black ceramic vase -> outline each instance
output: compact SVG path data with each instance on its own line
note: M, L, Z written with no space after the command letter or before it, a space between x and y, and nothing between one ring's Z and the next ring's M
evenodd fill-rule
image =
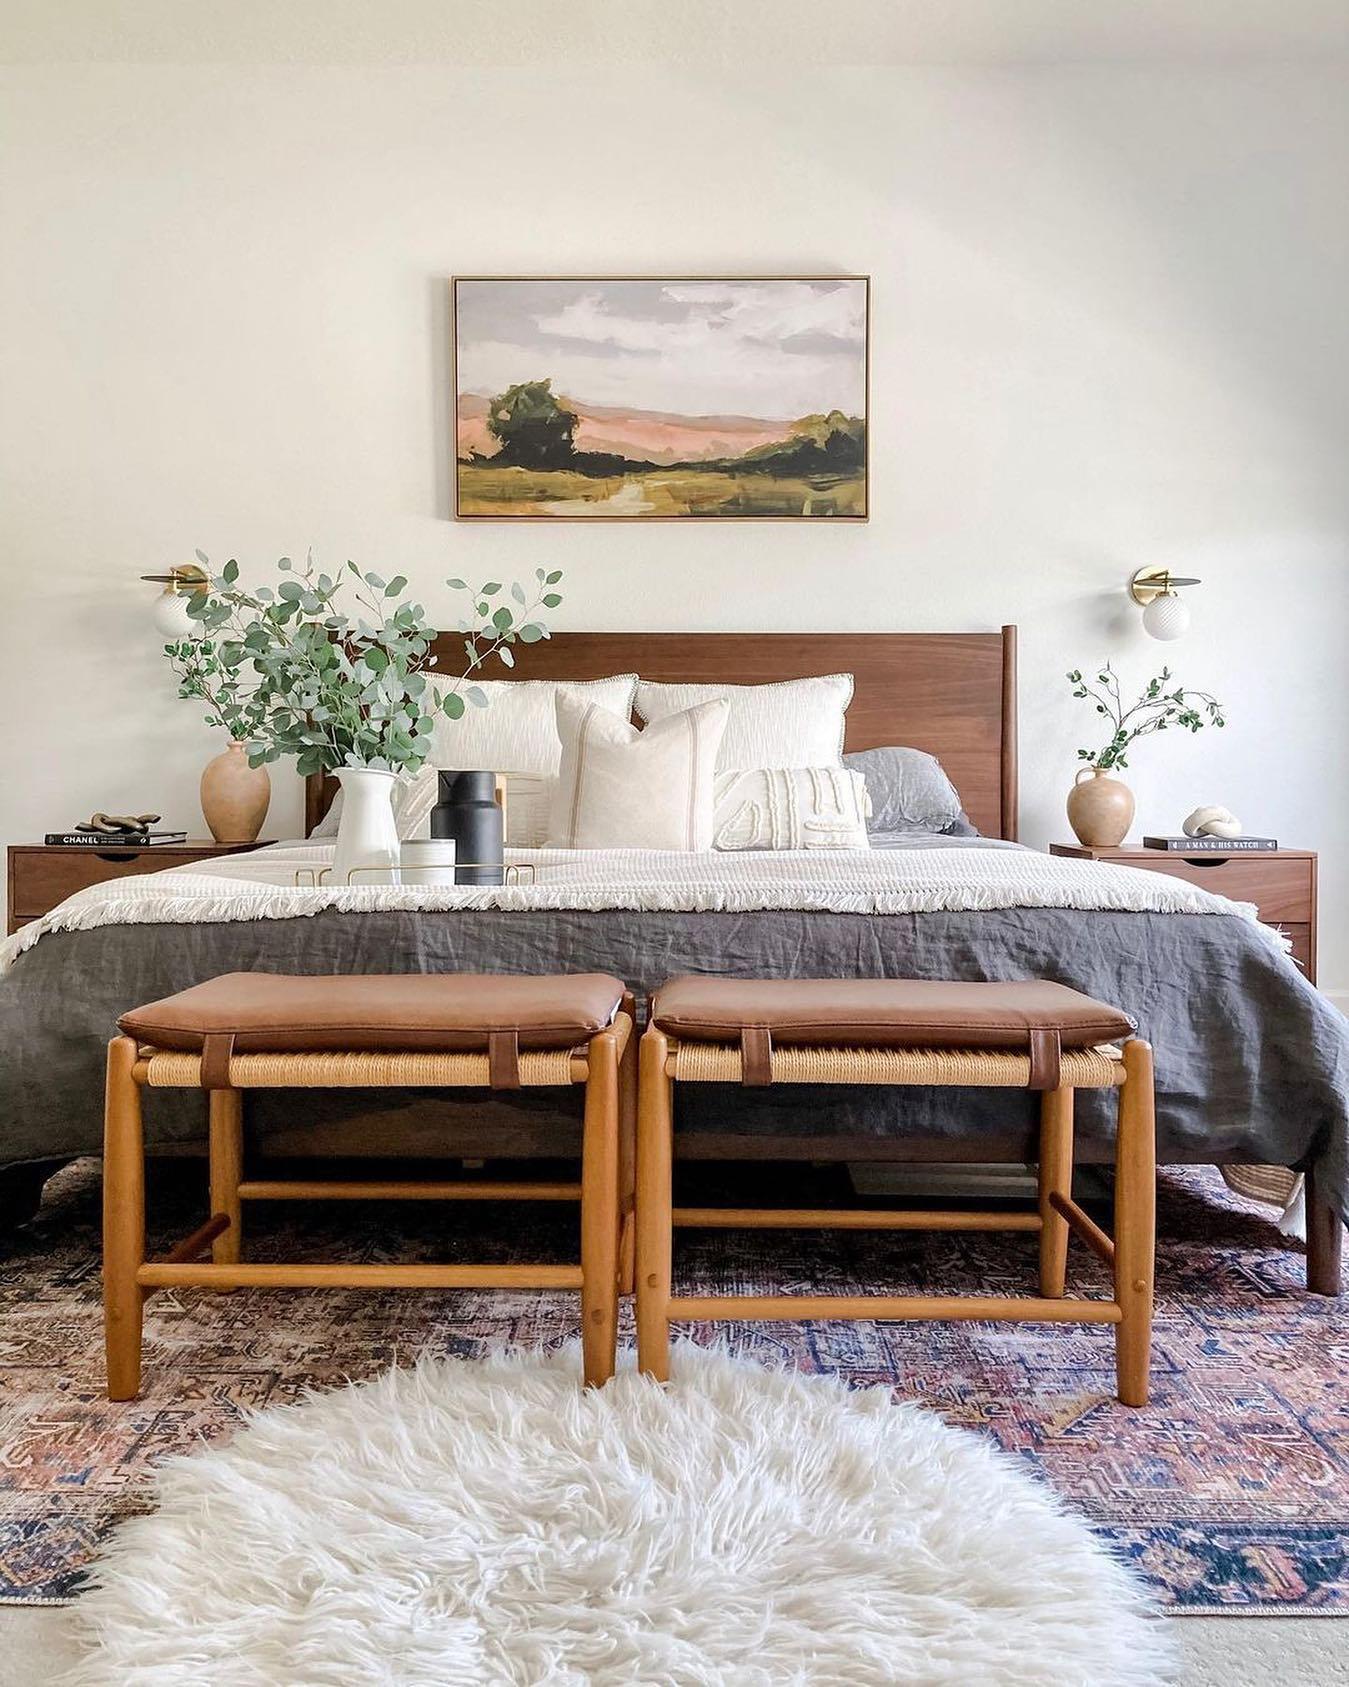
M454 839L456 848L455 883L465 885L501 885L504 881L504 815L495 795L495 773L490 771L438 771L438 803L430 815L430 837Z

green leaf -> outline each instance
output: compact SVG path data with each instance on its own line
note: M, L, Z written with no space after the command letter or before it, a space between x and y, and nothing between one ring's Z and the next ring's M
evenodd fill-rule
M445 697L443 706L445 714L452 720L459 720L465 714L465 703L463 697L456 692L448 692Z
M396 597L406 589L408 582L406 577L398 575L385 586L384 590L386 597Z
M198 561L204 565L209 565L209 558L200 548L196 548L194 553Z
M484 708L488 706L489 701L485 692L479 686L470 686L464 694L470 704L478 708Z
M509 630L513 623L513 615L510 609L503 605L496 610L492 616L492 622L499 630L504 631Z
M498 594L502 588L500 582L491 582L483 585L480 589L480 595L485 598Z
M456 578L449 578L446 582L447 586L454 590L467 590L467 584L464 580Z
M541 600L543 606L550 609L556 608L561 604L562 600L561 596L555 593L548 593L543 596Z
M541 641L546 635L545 630L536 623L527 623L518 628L518 636L521 641L528 644Z
M553 570L546 575L546 583L550 585L558 584L563 577L563 570Z
M236 560L230 559L226 563L222 572L222 577L228 585L234 585L239 577L239 568Z
M511 588L511 593L516 602L522 606L526 605L526 596L524 591L518 582L513 582Z

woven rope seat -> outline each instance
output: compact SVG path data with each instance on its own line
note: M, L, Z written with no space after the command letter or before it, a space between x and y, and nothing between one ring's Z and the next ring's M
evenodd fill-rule
M820 1085L841 1084L910 1085L930 1084L953 1087L1029 1087L1031 1072L1031 1056L996 1050L934 1048L884 1049L794 1045L773 1048L770 1055L770 1082ZM674 1052L674 1077L683 1082L738 1083L743 1079L743 1062L740 1047L701 1042L679 1042ZM1061 1081L1075 1088L1109 1087L1123 1082L1119 1048L1107 1045L1097 1049L1064 1051L1060 1060Z

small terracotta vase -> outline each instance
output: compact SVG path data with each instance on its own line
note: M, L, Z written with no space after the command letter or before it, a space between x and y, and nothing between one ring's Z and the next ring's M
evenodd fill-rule
M1098 767L1080 768L1067 800L1067 816L1074 832L1084 846L1102 848L1118 847L1128 833L1135 815L1135 798L1130 788ZM1091 775L1089 782L1082 783L1084 775Z
M219 843L251 843L257 838L269 808L271 791L270 778L265 768L251 768L248 763L245 743L232 739L227 748L206 765L200 781L200 800L203 814L213 837Z

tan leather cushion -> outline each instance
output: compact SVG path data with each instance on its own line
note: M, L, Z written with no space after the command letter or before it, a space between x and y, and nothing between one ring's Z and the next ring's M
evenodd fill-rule
M516 1032L520 1049L568 1048L584 1042L611 1023L626 991L618 979L602 974L535 976L444 974L301 976L254 972L223 975L123 1015L118 1023L124 1033L161 1049L198 1051L208 1035L231 1035L236 1052L415 1050L483 1050L493 1033Z
M1031 1031L1057 1030L1063 1047L1085 1047L1131 1035L1135 1023L1121 1011L1061 985L1042 981L995 983L901 980L745 980L685 975L665 984L655 996L651 1018L664 1031L691 1040L736 1042L745 1029L768 1029L774 1041L786 1044L834 1044L868 1047L1026 1048Z

